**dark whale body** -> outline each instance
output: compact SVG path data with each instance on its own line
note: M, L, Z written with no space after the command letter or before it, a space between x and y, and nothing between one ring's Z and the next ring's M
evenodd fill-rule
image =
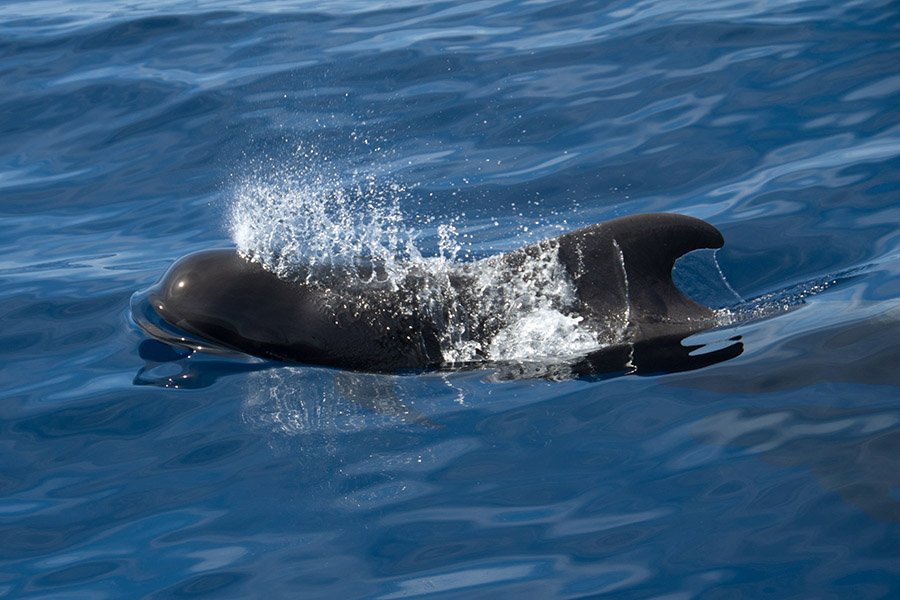
M301 267L288 278L282 278L228 248L194 253L175 262L156 285L132 299L136 320L147 332L167 342L196 348L215 347L236 350L260 357L370 371L389 371L446 367L442 346L453 322L455 334L485 345L503 324L490 318L474 317L478 312L477 263L465 264L442 280L454 302L440 304L422 295L423 288L436 285L431 274L411 267L399 282L390 278L382 265L360 263L345 268ZM693 250L722 247L724 239L716 228L700 219L674 214L647 214L620 218L588 227L493 258L494 266L513 274L525 271L549 248L555 251L557 259L575 289L573 312L588 326L605 323L615 314L625 321L627 351L605 349L581 362L584 370L601 358L612 356L627 363L636 356L635 349L657 359L661 353L653 350L654 340L686 359L689 349L678 344L684 336L716 325L714 311L685 297L673 284L671 273L676 259Z

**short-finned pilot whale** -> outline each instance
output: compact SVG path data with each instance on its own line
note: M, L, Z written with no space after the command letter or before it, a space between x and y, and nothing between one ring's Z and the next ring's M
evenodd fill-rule
M266 358L379 372L448 366L442 349L450 337L486 347L503 323L476 308L484 291L476 286L478 263L466 263L442 280L449 292L439 297L422 289L436 286L432 275L419 268L408 268L399 280L391 278L378 263L356 263L351 267L299 266L291 277L279 276L230 248L197 252L175 262L157 284L132 299L136 320L147 332L168 342L197 348L211 345ZM645 347L654 340L679 340L688 334L715 326L715 311L684 296L672 282L672 269L677 259L692 250L720 248L725 243L718 229L701 219L675 214L659 213L624 217L593 225L492 258L494 268L521 276L550 249L574 292L570 308L586 328L607 328L612 318L621 323L625 344ZM150 310L159 318L154 321L137 313Z

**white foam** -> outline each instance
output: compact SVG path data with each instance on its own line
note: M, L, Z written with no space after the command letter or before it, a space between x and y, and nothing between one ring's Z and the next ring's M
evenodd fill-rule
M595 334L582 326L583 317L567 315L551 308L541 308L521 316L497 333L489 345L488 356L493 361L524 361L557 360L582 356L603 347Z

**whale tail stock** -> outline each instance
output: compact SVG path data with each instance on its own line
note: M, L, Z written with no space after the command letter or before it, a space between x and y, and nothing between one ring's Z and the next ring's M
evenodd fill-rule
M714 311L687 298L672 282L672 270L677 259L692 250L720 248L725 243L721 233L713 226L703 220L683 215L664 213L652 213L619 218L571 232L558 238L558 258L573 280L582 308L594 318L601 319L613 309L624 311L627 315L635 337L645 338L654 336L663 331L668 334L682 328L686 333L713 319Z

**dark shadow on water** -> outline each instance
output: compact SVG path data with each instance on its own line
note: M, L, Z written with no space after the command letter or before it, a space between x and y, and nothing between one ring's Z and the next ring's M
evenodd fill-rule
M597 380L629 375L647 376L696 370L741 356L744 348L739 336L728 339L724 346L713 347L703 344L682 344L687 335L663 337L631 344L616 345L596 351L573 362L557 363L508 363L497 366L492 380L509 380L533 378L558 379L580 379Z
M139 346L139 354L146 364L138 370L133 381L135 385L163 387L173 389L200 389L210 387L224 377L292 368L286 363L251 358L236 353L233 359L222 358L220 354L209 355L186 348L171 345L155 339L146 339ZM402 422L431 427L440 426L412 410L399 396L392 376L331 369L316 368L321 372L330 373L335 402L345 399L370 412L395 418ZM280 390L277 384L279 377L271 377L272 392L289 395L295 390L288 388Z
M171 345L155 339L145 339L139 346L139 354L146 364L139 369L133 380L135 385L161 387L179 389L200 389L209 387L223 377L274 368L278 365L269 361L246 362L217 358L213 355L206 355L189 349Z
M733 451L756 455L766 462L776 466L804 469L814 476L821 487L835 493L845 502L855 506L875 519L886 522L900 523L900 501L895 492L900 488L900 471L897 467L897 457L900 450L900 430L896 426L896 412L882 409L823 406L785 406L776 410L752 407L727 411L710 417L695 426L693 434L701 442L728 448Z
M482 369L493 371L492 380L535 379L604 379L626 375L648 376L696 370L741 356L744 348L739 336L729 338L724 345L682 344L686 336L671 336L636 343L607 347L570 362L539 362L471 363L445 370L449 372ZM158 340L148 339L139 344L139 355L147 362L134 377L134 385L149 385L194 389L209 387L222 377L283 367L289 364L268 360L256 359L252 362L238 362L234 360L214 358L203 353L167 344ZM374 377L413 376L423 371L405 371L394 375L335 370L337 374L347 375L336 380L339 391L354 391L348 396L359 396L360 389L350 381L363 377L367 379ZM379 391L371 386L365 389L371 392Z
M404 398L400 380L423 372L381 374L295 365L237 355L232 358L190 350L148 338L139 345L139 353L145 364L135 375L134 384L175 389L199 389L211 386L224 377L269 371L272 375L256 380L254 396L266 396L261 402L288 403L301 397L303 404L336 403L348 401L372 414L386 416L400 423L429 427L441 426L415 410ZM527 379L567 380L578 379L599 380L630 375L648 376L699 369L737 357L744 351L739 338L731 338L719 345L683 344L684 336L672 336L655 340L606 348L570 362L488 363L469 364L442 371L449 375L455 372L482 370L487 374L486 381L493 382ZM302 412L318 412L307 406Z
M843 311L856 317L780 338L768 344L767 351L746 359L740 366L726 366L713 373L697 373L679 379L677 384L717 395L748 398L743 406L711 416L694 427L693 436L705 443L752 455L776 466L805 469L814 476L820 485L881 522L900 523L900 464L900 417L896 402L890 402L900 385L900 348L896 342L900 334L900 311L894 302L843 306Z

